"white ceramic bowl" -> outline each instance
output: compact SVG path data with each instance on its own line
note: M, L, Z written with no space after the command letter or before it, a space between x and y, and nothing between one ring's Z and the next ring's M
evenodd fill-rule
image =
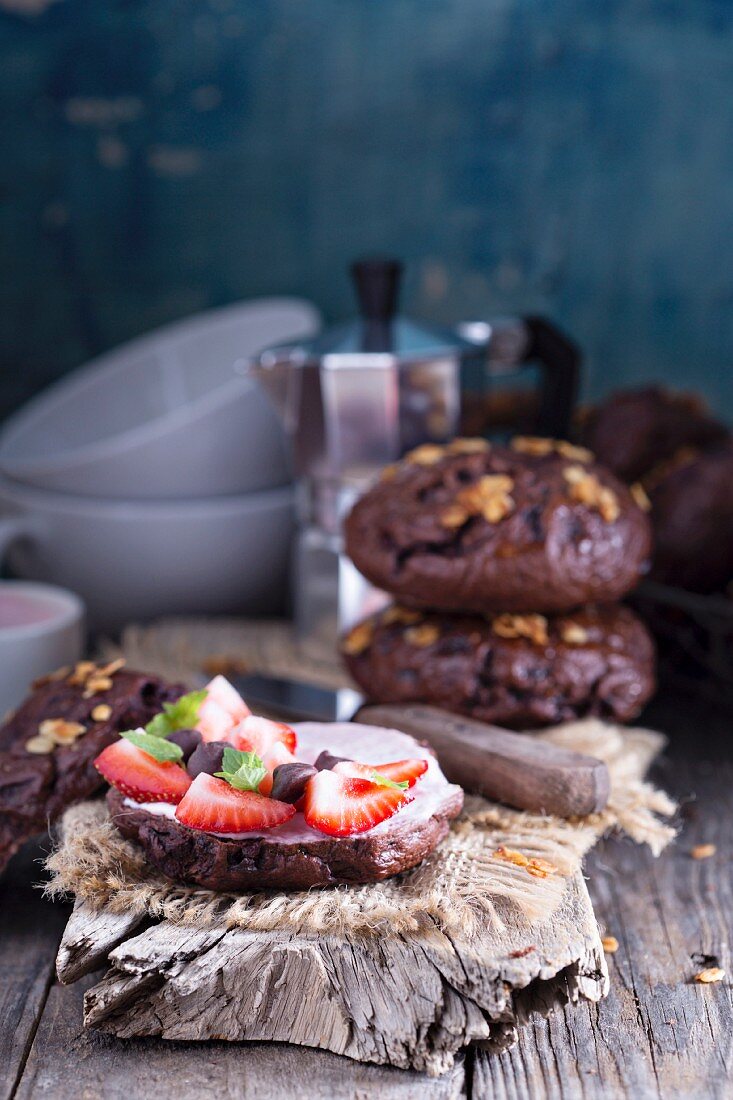
M40 488L100 498L165 499L241 494L285 484L290 480L288 447L278 416L254 378L235 375L234 364L272 343L314 333L320 326L320 314L311 304L296 299L272 298L236 304L172 324L113 350L55 383L8 420L0 436L0 472L13 480Z
M131 622L148 620L165 614L276 614L283 611L287 599L290 549L294 523L293 490L290 486L254 494L183 501L103 501L32 489L0 478L0 551L17 577L56 583L77 592L86 604L92 628L114 631Z
M85 637L83 603L74 593L49 585L5 580L0 582L0 716L22 701L32 680L63 665L73 664L82 654Z

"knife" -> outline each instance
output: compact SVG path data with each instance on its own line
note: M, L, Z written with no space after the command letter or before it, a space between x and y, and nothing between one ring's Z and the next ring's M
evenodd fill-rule
M358 691L348 688L335 690L322 688L306 682L256 674L246 675L228 675L229 680L253 711L292 721L351 721L364 702L364 698Z
M447 778L467 790L519 809L565 817L584 816L602 811L609 799L610 777L605 763L593 757L559 747L525 734L519 734L422 704L363 706L363 697L351 689L330 690L293 680L256 675L233 677L231 682L254 709L289 720L341 721L356 720L363 723L399 729L431 745Z

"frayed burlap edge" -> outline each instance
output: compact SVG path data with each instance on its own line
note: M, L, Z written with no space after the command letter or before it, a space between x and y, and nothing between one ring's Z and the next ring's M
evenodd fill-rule
M658 855L674 836L674 828L664 820L675 812L675 803L643 779L649 765L664 743L662 735L640 729L622 729L593 719L565 725L534 736L605 759L611 775L611 795L603 813L575 821L519 812L472 795L446 840L419 867L379 884L274 894L225 894L174 884L149 866L140 846L123 838L109 820L105 802L87 802L67 810L62 821L59 846L45 863L52 876L47 892L53 896L68 894L116 913L137 913L186 925L238 927L254 931L324 932L358 935L412 932L429 919L448 934L470 938L488 924L502 925L506 906L515 907L530 924L547 919L559 907L568 879L580 866L584 855L602 834L616 828ZM521 854L517 864L496 853L500 848ZM555 869L547 872L546 863L520 865L523 859L549 862Z

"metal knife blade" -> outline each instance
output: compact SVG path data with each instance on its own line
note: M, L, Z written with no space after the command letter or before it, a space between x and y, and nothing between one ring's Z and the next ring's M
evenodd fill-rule
M252 709L258 712L266 711L271 715L294 721L350 721L364 702L364 697L355 690L346 688L337 690L325 689L305 682L256 674L242 676L230 676L230 681Z

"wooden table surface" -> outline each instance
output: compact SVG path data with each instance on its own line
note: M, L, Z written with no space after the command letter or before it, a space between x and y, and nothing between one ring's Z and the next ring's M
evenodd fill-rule
M610 958L611 994L599 1005L580 1004L527 1024L516 1047L498 1056L471 1050L452 1073L436 1081L395 1069L389 1089L375 1089L374 1069L328 1053L267 1044L181 1044L154 1040L120 1041L82 1031L82 992L94 979L64 988L54 980L54 958L68 910L47 902L31 884L41 878L38 846L20 852L0 881L0 1098L71 1100L190 1100L206 1095L242 1098L417 1098L435 1100L462 1097L523 1100L627 1097L631 1100L733 1096L733 980L729 939L733 918L733 712L686 691L666 691L648 711L644 721L670 734L671 747L656 771L656 779L682 801L682 833L675 847L656 860L632 843L610 839L597 848L587 863L590 890L602 929L619 940L619 951ZM729 972L724 982L703 986L692 979L704 965L719 965ZM703 861L691 858L690 847L703 842L716 844L716 855Z

